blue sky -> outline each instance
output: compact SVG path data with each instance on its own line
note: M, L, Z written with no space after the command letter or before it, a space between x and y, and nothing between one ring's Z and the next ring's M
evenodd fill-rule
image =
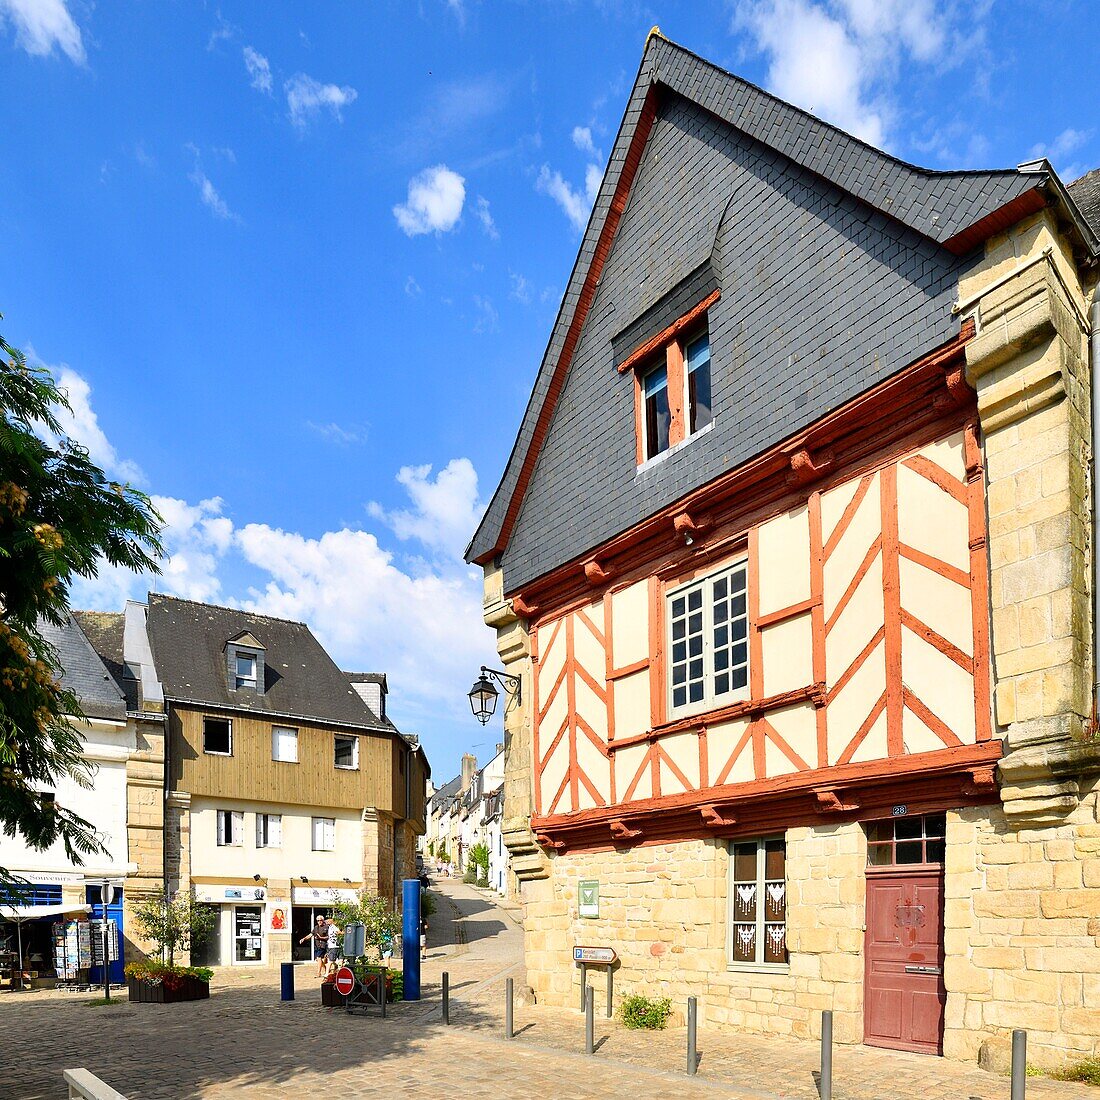
M395 719L423 736L439 783L452 775L465 748L488 760L500 730L474 724L464 696L479 664L493 659L492 637L480 622L480 582L460 556L508 455L650 27L905 158L935 168L1006 166L1047 154L1068 180L1100 162L1092 80L1100 53L1091 3L949 3L936 0L762 0L667 3L438 0L335 4L0 0L4 154L0 169L0 228L7 258L0 288L4 336L59 371L75 406L72 431L104 466L153 493L168 522L169 559L159 589L308 620L343 667L388 671ZM75 594L80 605L113 608L145 591L144 579L108 572Z

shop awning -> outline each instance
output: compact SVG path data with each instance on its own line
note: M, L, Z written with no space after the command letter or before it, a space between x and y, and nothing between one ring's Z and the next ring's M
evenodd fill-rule
M84 904L71 904L24 906L19 906L0 903L0 920L21 923L28 920L51 917L55 917L71 914L87 912L89 907Z

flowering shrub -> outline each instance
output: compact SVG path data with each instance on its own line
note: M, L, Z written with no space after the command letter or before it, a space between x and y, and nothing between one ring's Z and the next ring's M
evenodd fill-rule
M164 985L166 989L174 991L181 989L185 979L192 978L207 984L212 980L213 972L210 968L172 965L153 959L128 963L123 970L127 977L151 985Z

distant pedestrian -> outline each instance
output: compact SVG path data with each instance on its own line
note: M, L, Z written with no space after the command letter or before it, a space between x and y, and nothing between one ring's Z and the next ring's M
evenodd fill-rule
M327 960L330 967L334 967L340 952L340 937L342 933L341 929L337 926L333 918L329 916L326 920L327 932Z
M303 944L308 940L312 942L313 948L313 957L318 963L317 977L321 977L326 969L326 958L328 942L328 930L325 917L319 914L316 918L314 928L300 939L298 943Z

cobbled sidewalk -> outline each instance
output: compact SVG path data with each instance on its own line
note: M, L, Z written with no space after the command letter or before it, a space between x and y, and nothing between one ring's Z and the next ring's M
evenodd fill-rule
M580 1012L520 1004L515 1011L516 1040L505 1042L502 1031L505 979L513 976L517 991L523 987L522 932L512 916L472 888L445 878L434 887L440 899L422 972L422 1001L396 1005L384 1021L321 1008L310 964L297 968L297 1000L278 1001L278 971L227 967L216 974L210 1000L170 1006L125 1004L114 1008L89 1008L86 995L50 994L0 995L0 1099L51 1100L65 1096L61 1070L85 1066L132 1100L244 1097L313 1100L341 1097L449 1097L459 1093L526 1100L619 1097L688 1100L698 1097L817 1100L817 1044L793 1040L700 1031L701 1066L695 1078L686 1077L684 1029L638 1033L596 1016L596 1055L583 1054L583 1018ZM1009 1080L944 1060L840 1045L834 1052L834 1100L1008 1100ZM1097 1093L1082 1086L1031 1078L1026 1092L1029 1100L1095 1100ZM450 1027L440 1019L440 974L449 972L452 995Z

